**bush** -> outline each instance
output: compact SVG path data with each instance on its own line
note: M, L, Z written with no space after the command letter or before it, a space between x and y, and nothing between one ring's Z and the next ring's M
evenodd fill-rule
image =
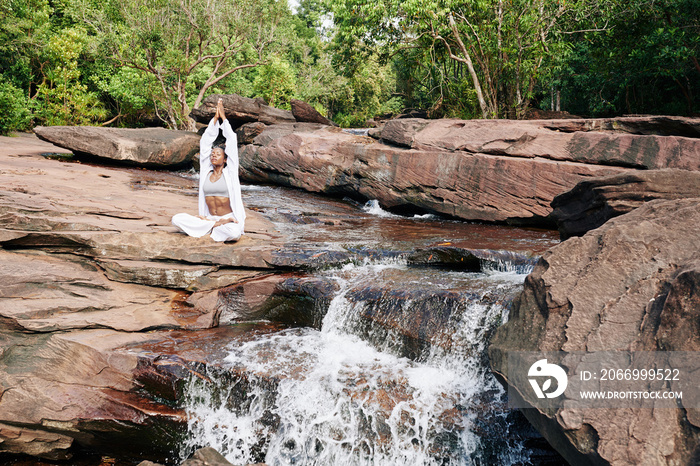
M5 135L13 131L20 131L30 129L32 115L29 109L29 102L23 91L5 80L0 75L0 134Z

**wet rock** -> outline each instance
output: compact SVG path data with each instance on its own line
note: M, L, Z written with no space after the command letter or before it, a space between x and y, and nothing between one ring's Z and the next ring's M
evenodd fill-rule
M296 99L291 99L291 107L293 115L298 122L302 122L317 123L332 126L339 126L322 115L311 105L303 101Z
M562 240L573 236L581 236L590 230L598 227L611 218L627 213L647 202L656 199L675 199L700 197L700 172L668 169L669 170L651 170L586 180L579 183L570 191L561 194L552 200L553 211L552 216L556 220Z
M106 454L115 453L154 458L167 456L176 446L176 433L186 425L184 413L163 404L139 392L133 373L137 363L136 355L117 350L123 344L154 339L153 334L120 332L109 330L87 330L48 334L32 334L10 333L4 328L0 333L0 390L3 394L0 406L0 423L7 424L38 439L28 448L36 448L35 453L47 458L66 458L72 453L65 448L72 443L98 449ZM18 442L11 430L1 429L0 436L4 450L15 453L26 452L27 445Z
M222 99L227 118L231 121L232 126L237 127L249 122L259 122L269 125L283 123L292 123L296 121L292 112L271 107L261 98L252 99L233 94L224 95L214 94L205 98L199 108L191 110L190 116L197 121L206 124L215 116L218 99Z
M625 119L625 124L639 129L642 134L633 134L619 129L618 119L608 123L599 120L560 120L558 126L549 120L514 121L510 120L429 120L409 119L388 121L382 132L382 139L390 143L419 150L442 150L525 158L541 158L578 163L640 168L645 169L678 168L688 170L700 171L700 136L695 128L700 127L699 119L678 119L678 132L671 135L643 134L653 132L644 128L644 123L630 119ZM647 125L652 126L649 119L642 119ZM576 121L582 130L574 130ZM607 130L608 126L616 130Z
M180 466L224 466L233 465L226 458L214 449L210 447L206 447L196 450L192 456L192 457L183 462Z
M333 128L299 127L294 132L290 125L276 125L265 129L255 140L254 144L243 146L240 152L242 178L253 182L272 183L304 189L308 191L378 200L383 207L389 209L438 213L465 219L522 224L549 225L550 203L554 197L587 177L623 173L626 169L568 162L554 162L546 159L472 154L433 148L429 151L400 148L380 143L369 137L352 135ZM398 120L414 124L425 124L422 120Z
M498 329L488 348L492 369L507 383L511 383L507 371L507 353L515 351L694 351L698 348L698 326L697 285L700 236L700 199L691 199L650 201L631 212L613 219L582 237L571 238L546 252L526 281L524 290L515 303L508 322ZM524 410L525 416L570 463L629 464L692 464L700 444L696 400L684 398L675 409L652 410L648 408Z
M339 288L334 281L320 277L284 274L276 274L244 281L236 285L205 293L195 293L187 301L202 313L216 312L220 315L219 320L221 324L261 320L262 319L298 326L302 325L320 329L322 319L334 294Z
M409 286L404 287L371 285L353 287L346 295L346 299L360 308L354 330L369 341L400 356L416 360L427 355L432 348L440 348L444 351L469 351L469 342L463 341L463 336L455 334L454 329L460 319L466 318L472 308L479 309L479 316L471 316L483 321L483 329L490 326L489 319L498 317L489 316L488 307L500 308L510 302L516 291L516 287L505 287L492 293L482 294L478 292L453 289L427 291L421 287ZM482 338L488 339L488 334Z
M460 270L481 271L488 268L521 272L525 272L535 265L536 259L525 255L509 251L500 251L481 249L468 249L451 246L435 246L427 248L421 248L408 255L408 263L415 265L428 265L437 266Z
M41 139L70 150L75 153L84 154L127 164L158 168L170 168L184 165L190 163L193 157L199 151L199 136L195 133L184 131L175 131L162 128L128 129L79 126L55 126L53 127L35 127L34 132Z
M50 460L65 460L70 459L72 455L69 450L73 443L73 439L67 436L43 430L37 430L0 423L0 453L7 452L11 453L28 455Z
M222 288L259 275L258 271L229 269L208 265L193 265L177 262L173 263L169 262L153 261L114 260L104 259L96 261L110 280L128 283L136 283L150 286L193 291L208 290Z

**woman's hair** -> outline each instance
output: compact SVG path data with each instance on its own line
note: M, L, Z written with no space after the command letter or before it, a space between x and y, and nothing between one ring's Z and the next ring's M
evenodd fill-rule
M219 149L223 152L224 156L224 167L228 166L227 165L228 155L227 155L225 150L225 146L221 144L217 144L212 147L212 153L215 149Z

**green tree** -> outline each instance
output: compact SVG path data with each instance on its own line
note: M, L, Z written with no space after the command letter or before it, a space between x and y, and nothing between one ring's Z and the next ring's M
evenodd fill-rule
M253 84L253 89L256 95L263 97L271 106L290 109L290 100L294 97L296 90L296 76L290 65L276 56L260 68Z
M107 113L95 93L88 91L87 86L80 81L81 75L78 65L78 60L87 41L86 32L78 28L69 28L61 31L51 36L45 48L45 54L47 58L47 64L42 77L42 81L38 84L35 96L35 115L39 120L48 125L76 125L89 124L104 119Z
M17 130L24 130L28 129L31 119L31 113L29 109L29 102L22 90L16 87L11 83L7 81L0 75L0 134L5 135Z
M72 0L70 7L71 14L82 19L93 28L103 47L118 66L131 68L142 73L155 83L154 96L156 113L171 128L194 129L194 122L189 116L190 108L198 106L211 88L237 71L258 66L267 62L267 56L276 39L275 32L287 9L286 3L280 0L239 0L235 2L223 0Z
M334 5L334 12L340 31L336 37L344 50L358 56L367 56L367 48L379 48L382 53L388 56L413 48L436 48L435 59L442 53L464 66L474 92L468 98L476 97L482 116L486 118L511 117L523 118L531 101L544 64L560 50L564 26L598 14L603 0L573 0L567 1L519 0L383 0L370 2L365 0L345 0Z
M625 113L695 114L700 108L700 17L697 13L700 9L700 0L637 0L630 2L619 2L607 15L607 26L603 31L589 27L589 31L571 35L568 49L555 60L552 68L557 70L554 81L561 89L562 97L569 111L583 115L604 116Z

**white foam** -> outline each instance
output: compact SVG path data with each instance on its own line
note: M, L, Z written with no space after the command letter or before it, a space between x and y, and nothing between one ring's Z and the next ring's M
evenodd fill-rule
M406 465L469 464L483 441L473 426L478 408L473 406L479 395L487 392L499 396L503 391L488 370L481 366L479 355L485 350L486 336L494 322L504 318L506 312L501 306L464 303L464 308L451 323L458 348L434 347L424 360L418 362L392 354L390 342L366 342L355 334L363 304L346 300L346 293L358 284L382 280L383 272L407 267L400 261L367 262L363 264L349 264L331 274L340 287L324 319L321 331L310 329L290 329L232 347L226 361L232 371L247 373L246 401L236 406L211 395L213 384L194 384L187 407L191 417L188 449L201 445L210 445L219 450L234 464L252 463L262 459L259 450L266 451L264 461L271 465ZM503 464L521 462L525 459L515 444L501 459ZM494 286L513 286L508 281L494 279ZM279 424L272 429L263 419L275 418ZM226 387L232 393L237 387Z
M391 213L383 209L380 205L378 200L368 200L362 208L363 211L376 216L383 218L401 218L401 216Z

